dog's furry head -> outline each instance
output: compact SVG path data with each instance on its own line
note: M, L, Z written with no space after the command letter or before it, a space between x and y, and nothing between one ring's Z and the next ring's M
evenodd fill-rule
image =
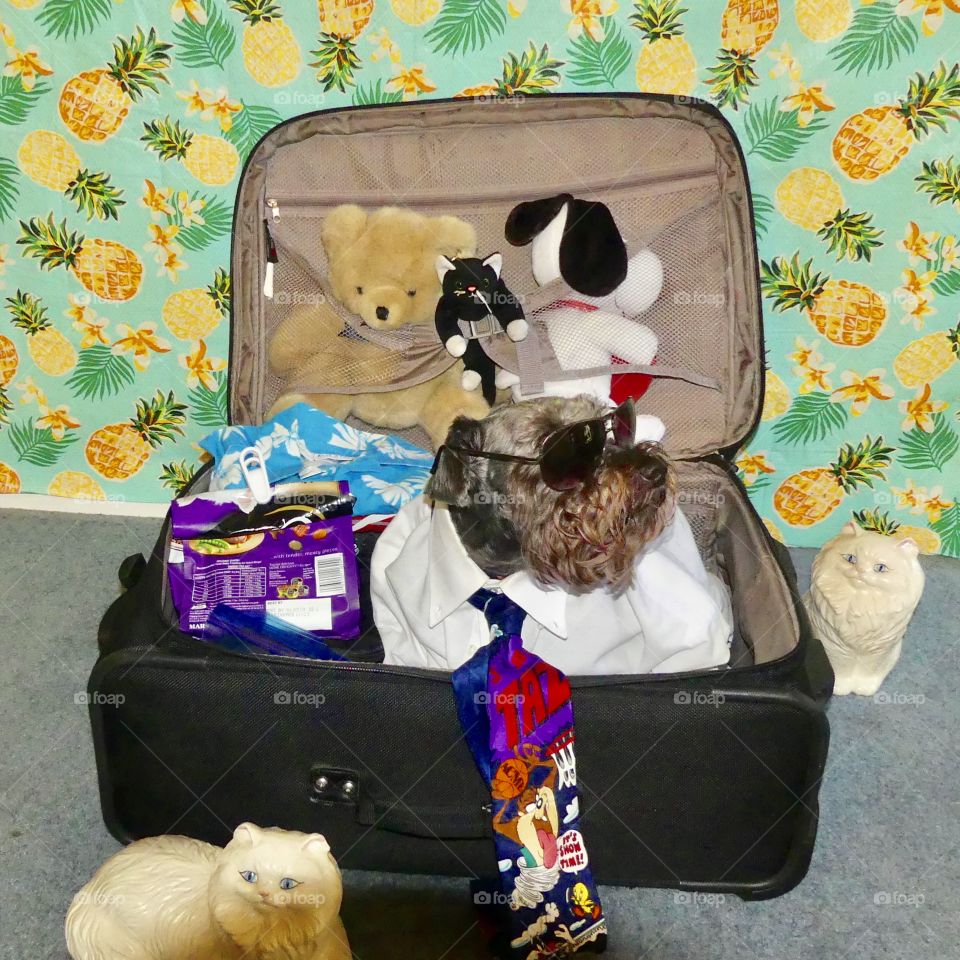
M538 465L505 463L445 450L427 488L428 496L448 504L455 527L471 558L491 577L502 577L525 568L537 581L581 593L603 585L619 590L630 584L635 557L663 528L675 511L675 475L668 459L657 444L641 443L630 449L607 448L595 476L576 489L561 492L544 485ZM572 398L543 398L500 407L482 421L459 417L452 425L446 443L457 447L535 457L547 435L567 424L605 414L609 410L588 396Z

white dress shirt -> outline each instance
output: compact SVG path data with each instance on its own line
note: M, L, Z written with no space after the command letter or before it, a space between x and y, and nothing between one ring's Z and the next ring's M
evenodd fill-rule
M688 524L678 508L674 519L637 559L632 586L617 594L603 588L579 595L541 585L523 571L494 582L472 561L459 538L445 504L432 505L420 495L403 506L375 546L371 566L371 588L374 620L382 638L386 664L455 670L491 639L485 615L466 601L478 588L500 589L527 613L521 633L526 648L568 675L667 673L711 668L728 663L732 626L729 596L724 585L704 568Z

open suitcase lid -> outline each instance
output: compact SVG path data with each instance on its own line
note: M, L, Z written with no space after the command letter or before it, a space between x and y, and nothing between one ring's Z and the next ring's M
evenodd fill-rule
M367 208L398 205L433 215L454 214L476 225L479 256L499 250L504 258L503 277L529 315L573 293L561 280L539 289L532 275L530 246L510 247L502 233L508 212L519 202L563 193L607 203L632 254L649 246L664 265L664 288L655 304L638 319L656 332L660 343L654 366L672 374L656 378L638 404L639 411L658 414L668 426L664 444L673 456L694 458L738 445L756 424L762 397L762 318L751 203L744 159L734 132L714 106L688 99L638 94L549 96L488 100L459 99L331 110L292 118L267 133L249 157L240 181L235 210L231 267L233 281L230 412L233 422L261 422L280 389L267 366L267 345L291 298L264 298L268 212L282 211L272 226L283 256L310 283L322 288L326 265L319 234L322 220L333 207L349 201ZM432 324L414 332L435 338ZM341 309L347 326L357 322ZM304 390L306 383L283 387Z

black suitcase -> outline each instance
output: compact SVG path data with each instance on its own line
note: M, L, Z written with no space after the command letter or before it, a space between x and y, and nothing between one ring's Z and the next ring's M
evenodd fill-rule
M682 505L709 568L719 571L731 588L737 631L730 667L694 674L573 678L580 802L592 867L600 883L734 893L749 899L779 895L797 884L808 869L817 827L819 789L829 738L825 709L833 674L798 601L790 559L762 526L729 460L758 415L762 390L762 338L751 211L744 161L733 133L714 107L694 101L641 95L557 96L501 102L450 101L329 111L290 120L268 134L250 156L238 191L232 258L231 416L246 423L262 418L278 388L265 367L265 339L287 305L261 297L267 260L263 224L273 169L289 171L290 154L322 158L325 171L349 182L328 184L280 237L275 286L281 290L313 283L304 253L317 216L345 198L377 206L406 188L409 206L438 202L411 190L422 174L387 161L380 186L370 176L371 137L383 149L432 168L447 159L432 138L466 137L466 175L481 177L484 136L499 153L508 138L536 135L539 143L585 142L591 150L667 139L686 163L673 188L667 160L637 179L610 181L624 160L611 148L602 184L576 187L647 224L660 224L641 238L661 255L673 284L700 282L704 294L686 308L677 296L643 317L660 335L673 334L672 376L656 379L640 405L665 417L678 461ZM497 875L486 788L461 735L448 673L375 664L379 644L364 597L364 639L352 648L353 664L233 655L193 640L178 631L166 582L167 525L150 558L127 558L120 571L125 590L103 617L89 700L104 820L118 840L175 832L222 844L241 820L325 833L343 868L480 877ZM516 200L551 193L549 162L506 190L474 195L461 217L475 211L481 242L502 245L495 228ZM529 280L528 252L505 250L505 270ZM688 331L694 322L715 336L705 350ZM360 534L358 544L364 574L374 534ZM201 472L192 489L204 489L206 473Z

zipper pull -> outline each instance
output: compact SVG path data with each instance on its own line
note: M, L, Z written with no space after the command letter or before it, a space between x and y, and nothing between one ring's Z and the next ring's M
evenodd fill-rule
M273 221L279 220L280 216L279 204L276 199L267 199L266 202L267 206L271 209L272 217Z
M278 256L276 246L271 233L268 220L263 219L266 242L267 260L264 276L263 295L272 300L274 292L273 286L274 272L274 266L278 261Z

